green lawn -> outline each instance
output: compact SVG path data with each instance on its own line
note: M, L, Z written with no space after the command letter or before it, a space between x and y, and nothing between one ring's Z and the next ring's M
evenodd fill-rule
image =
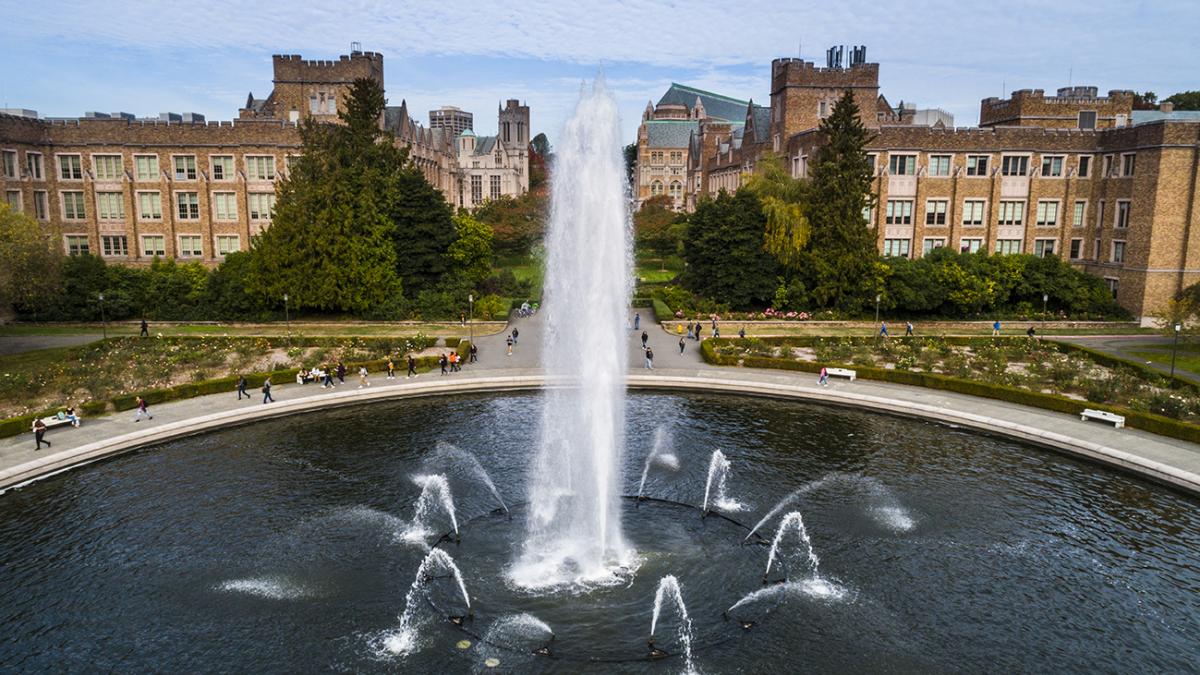
M457 322L437 323L350 323L293 321L290 326L291 335L298 337L389 337L422 334L435 337L459 336L464 330ZM168 336L229 336L266 337L287 335L289 330L287 323L191 324L150 322L150 334ZM102 335L102 324L55 324L51 325L21 324L0 326L0 337L46 335ZM136 335L140 333L139 324L133 323L109 323L107 333L110 337ZM501 332L502 324L482 324L477 322L475 328L476 334L485 335Z
M1175 363L1177 371L1187 371L1200 376L1200 346L1194 345L1180 345ZM1172 360L1172 353L1170 348L1162 349L1156 349L1147 348L1142 350L1128 352L1129 355L1142 361L1152 363L1169 368Z
M876 336L879 330L873 323L870 327L854 326L848 327L827 325L820 323L800 322L790 325L777 325L765 326L729 320L721 323L722 337L736 337L740 328L745 327L747 336L754 337L785 336L828 336L832 337L855 336ZM915 335L919 337L930 336L991 336L991 328L970 324L964 324L933 327L924 327L916 323ZM1154 330L1113 327L1102 327L1087 329L1038 329L1037 333L1041 336L1091 335L1120 335L1153 334ZM904 323L888 323L890 337L903 337L905 330ZM1024 336L1023 323L1022 328L1003 331L1006 336Z

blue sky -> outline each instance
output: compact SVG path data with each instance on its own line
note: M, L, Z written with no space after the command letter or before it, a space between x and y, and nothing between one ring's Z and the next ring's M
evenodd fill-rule
M475 112L478 133L495 133L497 102L516 97L530 104L534 129L555 139L577 96L580 80L593 78L601 66L620 102L626 141L633 141L642 109L674 80L736 97L767 101L770 59L799 55L823 64L825 48L833 44L866 44L870 61L881 63L881 90L893 104L901 100L952 111L959 126L977 124L979 99L1019 88L1055 89L1069 83L1154 91L1161 96L1200 87L1199 2L1167 0L1150 3L1102 0L917 2L902 4L845 0L836 3L780 2L699 3L652 0L593 0L587 3L528 0L512 3L351 0L343 2L82 2L58 0L36 3L0 0L0 106L31 108L46 116L71 116L92 110L153 115L166 110L201 112L209 119L232 119L250 91L261 97L270 92L272 53L300 53L307 58L334 59L354 41L385 56L385 80L390 104L405 99L418 119L426 122L428 110L447 103Z

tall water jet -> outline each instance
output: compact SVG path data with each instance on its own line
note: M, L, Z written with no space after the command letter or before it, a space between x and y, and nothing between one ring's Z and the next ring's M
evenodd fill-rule
M382 646L389 653L401 655L410 653L419 647L418 641L421 610L428 610L423 594L436 571L440 570L449 573L453 578L465 604L467 613L471 612L470 598L459 569L449 554L440 549L433 549L424 559L418 569L406 597L405 608L400 617L400 625L397 630L384 637Z
M455 534L458 535L459 531L455 509L448 481L444 475L437 474L433 475L418 475L413 477L413 481L421 487L422 491L417 501L413 518L408 528L403 534L403 538L408 541L422 540L433 532L431 525L432 516L439 507L447 516Z
M705 514L709 513L710 494L715 508L725 511L740 511L744 507L741 503L734 499L729 498L727 494L727 480L731 467L731 463L720 450L715 450L711 457L706 482L704 499L701 512Z
M532 465L529 500L530 515L522 551L509 573L515 584L531 587L612 581L616 570L629 564L633 556L622 534L619 504L627 340L626 322L631 291L631 233L617 104L600 77L591 87L583 86L579 101L558 142L554 164L544 292L543 366L557 386L545 392L538 451Z
M763 577L764 584L766 582L771 569L778 555L780 547L786 534L790 530L795 530L805 555L805 561L811 569L813 577L819 577L819 561L812 546L811 540L806 530L801 514L797 512L790 512L782 519L774 538L769 553L767 565Z
M653 446L645 461L637 493L638 499L644 495L644 490L649 471L652 465L657 465L672 470L678 469L679 461L672 451L670 435L665 425L660 425L655 432Z
M695 673L691 650L692 632L692 623L682 596L681 588L676 577L672 575L667 575L660 579L655 595L650 632L651 657L665 656L664 652L654 647L654 638L661 613L665 603L669 602L674 605L679 621L677 633L681 651L685 661L685 673Z

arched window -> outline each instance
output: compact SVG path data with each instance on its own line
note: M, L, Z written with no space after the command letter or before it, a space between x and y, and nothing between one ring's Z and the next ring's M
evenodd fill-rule
M682 192L682 184L678 181L671 181L669 188L669 194L671 198L676 199L680 199Z
M657 196L663 194L663 185L661 181L656 180L651 183L651 196Z

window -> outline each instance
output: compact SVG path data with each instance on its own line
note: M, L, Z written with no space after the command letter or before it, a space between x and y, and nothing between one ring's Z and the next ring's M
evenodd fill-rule
M890 225L912 225L912 210L913 202L910 200L888 200L886 207L886 215L885 224Z
M656 180L651 183L651 196L657 196L663 194L663 182Z
M268 221L271 219L276 195L273 193L251 193L247 195L250 221Z
M1078 200L1074 202L1072 222L1073 227L1083 227L1085 221L1086 209L1086 200Z
M988 175L988 163L989 157L986 155L971 155L967 157L966 170L966 176L973 176L984 177Z
M197 192L181 192L176 193L177 213L178 220L198 220L200 216L198 196Z
M682 195L682 184L678 181L671 181L669 188L669 196L673 199L678 200Z
M1026 176L1028 173L1029 156L1003 156L1002 161L1001 174L1004 176Z
M65 242L67 253L72 256L89 255L90 253L89 241L87 235L65 235Z
M92 155L93 170L96 181L117 181L121 180L123 172L122 159L121 155Z
M1080 111L1078 114L1078 129L1095 129L1097 115L1096 111Z
M175 180L195 180L197 175L196 170L196 161L194 155L173 156L174 170L174 176Z
M1105 281L1112 295L1113 299L1117 298L1119 286L1119 279L1110 277L1106 277Z
M141 239L142 243L142 255L148 257L165 257L166 253L165 248L165 237L162 235L143 235Z
M494 156L494 162L496 166L501 167L503 166L503 155L498 146Z
M58 155L60 180L82 180L82 175L81 160L80 155Z
M1001 201L999 204L999 211L998 224L1004 226L1016 226L1023 225L1024 209L1025 203L1021 201Z
M138 192L138 217L142 220L161 220L162 216L160 192L155 191Z
M661 151L652 151L650 154L650 162L653 164L662 164L664 160L664 153Z
M80 191L69 191L61 193L63 205L63 218L69 220L81 220L85 218L84 193Z
M310 114L318 114L318 98L316 95L312 95L309 100L310 106Z
M1135 153L1126 153L1121 155L1121 175L1125 177L1130 177L1134 175L1136 157Z
M247 175L249 180L274 180L275 176L275 164L273 156L248 156L244 157L247 167Z
M234 156L224 155L210 157L210 167L212 180L222 181L223 180L231 180L235 177L234 170Z
M945 246L945 238L934 238L926 237L923 242L923 255L927 255L935 249L941 248Z
M48 196L46 191L42 190L36 190L34 194L35 217L39 220L48 220L49 216L48 201Z
M944 177L950 175L951 159L951 155L931 155L929 158L929 176Z
M6 201L13 212L18 213L23 211L22 199L20 190L7 190L5 196Z
M102 246L102 255L107 257L112 256L116 256L123 257L128 255L128 250L127 237L124 235L103 235L100 237Z
M1112 176L1113 160L1113 155L1103 155L1103 168L1102 177L1106 178Z
M471 186L472 200L474 203L478 203L482 201L482 176L474 175L471 178Z
M820 101L818 108L818 114L819 118L825 118L828 114L828 101Z
M1115 227L1120 228L1125 228L1129 226L1130 200L1118 200L1116 204L1116 210Z
M497 200L501 197L501 176L497 175L491 175L489 184L490 194L490 199Z
M31 179L36 180L43 180L43 158L42 153L26 152L27 169Z
M3 174L6 179L14 179L18 178L17 169L18 160L16 151L10 151L6 150L1 153L3 158Z
M672 151L669 155L671 165L672 164L683 164L683 155L682 151Z
M1035 239L1035 256L1040 257L1048 257L1055 254L1056 239Z
M995 252L1002 255L1015 254L1019 254L1021 251L1021 239L1000 239L996 241L996 247Z
M960 241L960 251L964 253L977 253L982 247L983 240L980 238L962 238Z
M240 238L236 235L218 235L216 238L216 245L217 255L223 257L230 253L240 251Z
M134 155L135 175L136 180L141 181L159 181L158 155Z
M1112 241L1111 258L1111 262L1118 263L1123 263L1125 255L1125 241L1117 240Z
M119 192L96 192L96 199L97 212L99 220L110 221L123 221L125 216L124 211L123 193Z
M911 239L885 239L884 244L884 256L895 257L908 257L910 252Z
M237 221L237 206L236 193L232 192L218 192L213 194L213 200L214 216L216 220L223 221Z
M915 175L916 155L907 155L889 154L889 173L892 175Z
M877 163L877 153L868 153L867 158L867 162L870 169L870 173L873 177L876 173Z
M1042 200L1037 203L1036 224L1039 227L1056 227L1058 224L1058 214L1059 202L1050 200Z
M1093 258L1094 260L1099 261L1100 257L1101 245L1101 239L1099 238L1094 239Z
M1069 257L1073 260L1079 260L1082 256L1083 239L1076 238L1071 240L1070 245Z
M982 226L984 222L985 200L965 200L963 206L963 220L962 224L965 226Z
M1042 177L1061 177L1063 173L1064 157L1060 156L1043 156L1042 160L1041 173Z
M1105 200L1099 200L1098 205L1097 220L1096 227L1099 229L1103 227L1104 217L1106 202Z
M945 200L927 200L926 207L925 224L933 226L944 226L946 223L946 218L948 202Z
M868 206L863 208L862 211L863 218L865 223L869 225L873 224L874 220L874 215L873 213L874 209Z
M179 238L179 247L178 252L180 257L202 257L203 253L202 248L202 237L199 235L181 235Z
M1078 163L1078 178L1088 178L1090 173L1090 166L1092 157L1088 155L1079 156Z

